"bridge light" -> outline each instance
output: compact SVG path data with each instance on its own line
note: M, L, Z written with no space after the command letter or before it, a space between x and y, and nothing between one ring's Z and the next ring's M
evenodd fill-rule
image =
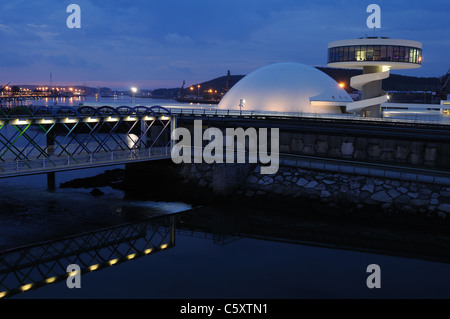
M128 257L126 258L130 260L135 258L137 254L133 253L135 254L131 254L127 256Z
M109 263L111 266L115 264L120 260L118 259L114 259L110 261L109 262Z
M57 277L55 276L56 277L52 277L45 280L46 283L50 284L56 281Z
M161 245L160 248L162 250L166 249L169 245L167 244L163 244L165 245Z
M114 117L110 116L105 120L108 122L118 122L119 120L119 118L118 117Z
M162 116L161 118L160 116L160 120L166 121L164 120L170 120L171 118L166 116Z
M145 116L144 119L146 121L153 121L156 119L153 117L149 116Z
M133 116L127 116L125 119L125 121L137 121L137 118Z
M31 283L26 285L25 285L21 287L21 290L24 292L32 288L33 284Z
M70 117L63 119L63 121L61 122L66 123L70 123L68 124L72 123L76 123L79 121L75 118L69 118Z
M6 293L8 292L4 291L0 293L0 299L6 296L8 294Z
M31 124L31 120L27 119L23 120L25 119L14 119L13 121L12 119L12 124L15 125L26 125Z
M148 249L144 251L144 255L145 253L146 255L151 253L152 251L152 249Z
M43 118L45 119L41 119L36 122L39 124L52 124L56 123L56 119L47 119Z
M94 271L98 269L99 268L99 264L95 264L97 265L93 265L88 268L90 271Z
M95 118L89 117L85 120L85 122L92 123L99 122L99 118Z

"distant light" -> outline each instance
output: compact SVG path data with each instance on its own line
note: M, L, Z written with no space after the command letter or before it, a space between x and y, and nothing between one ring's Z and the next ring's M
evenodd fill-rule
M190 87L190 90L193 91L194 89L194 87Z
M345 88L346 84L345 86L345 83L341 82L340 84L339 82L339 87L341 88Z
M138 89L136 87L132 87L131 90L133 93L137 93Z

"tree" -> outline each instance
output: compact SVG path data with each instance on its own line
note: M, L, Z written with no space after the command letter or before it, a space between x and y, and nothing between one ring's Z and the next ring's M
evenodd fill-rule
M11 89L12 94L19 94L20 90L20 87L16 86L12 86Z

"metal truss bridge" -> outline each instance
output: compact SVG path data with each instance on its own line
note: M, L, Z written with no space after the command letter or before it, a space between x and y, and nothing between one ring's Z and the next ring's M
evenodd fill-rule
M0 254L0 299L6 298L45 286L66 280L71 274L67 272L67 266L74 264L78 265L82 274L100 270L149 255L157 253L175 246L175 216L164 216L150 220L126 224L55 240L5 251Z
M175 118L169 110L160 106L146 107L142 106L134 107L123 106L115 108L107 106L97 108L86 106L82 106L77 109L70 107L41 107L34 109L19 106L11 109L0 109L0 178L41 173L48 173L66 170L120 164L131 162L170 158L171 142L171 133L174 129L176 123Z

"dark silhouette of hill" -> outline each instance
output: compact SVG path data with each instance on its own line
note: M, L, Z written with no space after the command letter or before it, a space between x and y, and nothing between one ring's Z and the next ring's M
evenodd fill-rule
M383 81L383 90L390 91L435 91L439 89L439 77L414 77L395 74L391 74L389 78ZM338 82L342 82L346 83L346 87L349 92L354 91L350 86L350 81L351 77L362 74L362 70L344 69L330 68L318 67L316 68L327 74Z
M198 90L197 86L200 85L200 96L207 99L211 97L209 90L217 91L215 97L219 97L227 92L227 78L229 88L231 88L242 79L246 75L231 75L227 76L222 76L205 82L193 84L194 91L190 91L190 86L184 88L183 93L181 88L161 89L154 90L152 93L153 97L175 98L181 96L181 95L198 94ZM440 79L437 77L414 77L395 74L391 74L389 78L383 81L383 90L390 91L435 91L439 90L439 83ZM325 73L338 82L344 82L346 90L350 93L355 90L349 86L351 77L362 74L362 70L332 68L324 67L318 67L316 68Z

